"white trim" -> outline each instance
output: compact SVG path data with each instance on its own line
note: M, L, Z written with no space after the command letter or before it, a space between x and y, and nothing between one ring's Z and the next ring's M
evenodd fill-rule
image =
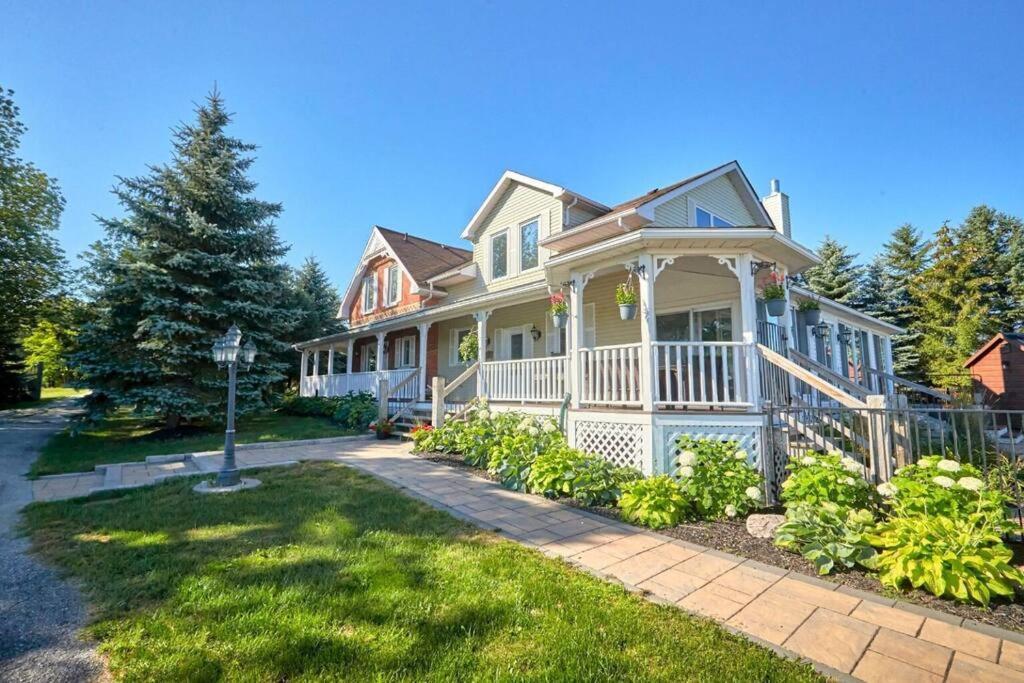
M395 340L396 346L396 368L409 368L417 366L416 339L416 335L406 335ZM406 349L408 345L409 355L409 359L407 363L403 357Z
M369 314L376 310L378 303L377 297L378 291L376 272L375 270L371 275L364 276L362 279L362 285L361 292L362 296L361 305L361 312L364 314Z
M400 299L402 280L401 268L395 263L386 267L384 271L385 291L385 307L390 307L396 305ZM395 275L396 286L392 292L391 279L392 271Z
M471 333L472 327L450 328L449 349L449 367L456 367L468 365L459 358L459 332Z
M538 270L543 266L540 251L541 230L542 226L541 215L535 217L519 222L517 226L517 267L519 275L526 274ZM536 264L528 268L523 269L523 228L532 223L536 223L536 239L535 244Z

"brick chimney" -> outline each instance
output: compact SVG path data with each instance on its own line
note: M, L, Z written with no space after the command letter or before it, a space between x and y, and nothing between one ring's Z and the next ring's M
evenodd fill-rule
M789 199L788 195L780 191L780 183L778 179L771 179L771 190L770 194L761 200L764 207L771 218L775 228L787 237L791 237L791 232Z

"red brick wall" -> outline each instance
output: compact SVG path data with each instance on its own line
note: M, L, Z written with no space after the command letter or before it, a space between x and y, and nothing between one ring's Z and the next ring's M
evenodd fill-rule
M360 284L357 293L350 310L349 317L353 326L387 318L419 309L423 307L440 303L440 299L435 297L427 301L429 294L425 293L415 294L411 293L412 285L403 271L399 270L399 276L401 293L398 302L392 306L385 306L384 297L385 293L386 271L395 261L389 256L382 256L371 261L366 272L376 278L378 295L375 309L371 311L362 311L363 300L362 285Z
M439 325L436 323L430 326L427 337L426 362L426 375L428 386L431 382L433 377L437 376L439 361L438 355L439 351Z

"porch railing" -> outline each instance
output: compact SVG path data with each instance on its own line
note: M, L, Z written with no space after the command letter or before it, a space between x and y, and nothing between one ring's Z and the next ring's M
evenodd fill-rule
M641 405L640 384L640 360L642 349L640 343L579 349L581 388L580 402L593 405Z
M371 372L344 373L303 377L301 383L301 396L343 396L350 392L359 393L367 390L376 397L378 388L378 380L386 378L389 386L397 386L413 374L417 373L418 368L413 367ZM390 399L413 400L418 398L419 384L411 381L405 385L395 394L391 395Z
M480 365L485 391L490 399L501 401L543 402L561 401L568 389L567 372L567 360L564 356L543 358L485 362Z
M654 342L653 349L657 372L654 388L654 405L740 406L745 407L750 406L745 380L745 367L750 348L745 342Z

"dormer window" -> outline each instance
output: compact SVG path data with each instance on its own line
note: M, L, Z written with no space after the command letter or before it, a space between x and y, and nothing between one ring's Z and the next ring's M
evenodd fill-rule
M734 227L734 224L721 218L715 214L696 206L696 227Z
M392 265L386 269L386 305L391 306L397 304L400 298L400 284L399 269L397 265Z
M508 276L508 242L509 232L506 230L491 237L491 279L496 280Z
M363 278L362 288L363 292L363 303L362 308L364 313L372 312L376 307L376 278L374 275Z

